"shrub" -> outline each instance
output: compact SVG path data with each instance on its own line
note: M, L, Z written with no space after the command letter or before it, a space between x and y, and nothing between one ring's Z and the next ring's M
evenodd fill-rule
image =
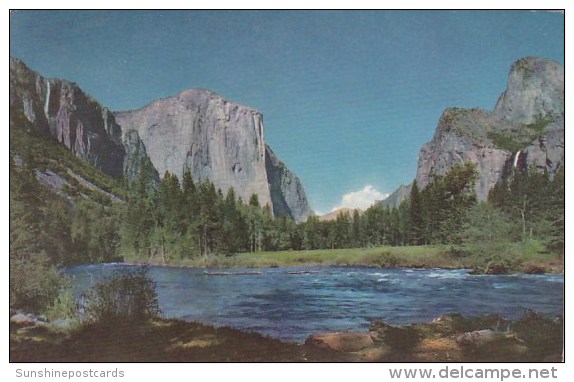
M52 321L60 319L67 319L78 320L78 309L77 303L71 291L71 286L69 284L65 287L63 287L51 306L50 305L46 311L46 316L48 320Z
M352 265L349 259L344 256L340 256L342 257L337 257L334 261L335 265L340 266L348 266Z
M63 284L64 280L59 274L56 268L49 264L48 256L43 252L39 254L18 254L13 251L10 255L10 281L9 285L10 307L11 308L33 313L43 313L53 302L57 296Z
M468 251L473 254L464 260L466 266L473 269L473 273L478 274L508 274L519 270L523 260L519 246L512 243L500 241L494 241L492 242L486 242L482 245L478 245L468 246Z
M391 253L387 251L386 251L377 256L373 263L382 268L393 268L398 267L400 263L401 263L399 258Z
M528 310L522 317L511 325L511 329L515 332L517 337L521 339L525 344L529 346L531 352L544 355L560 354L562 352L564 335L564 323L562 315L553 319L543 316L532 311Z
M478 262L473 268L472 273L477 274L508 274L514 272L518 270L520 266L520 260L516 256L510 255L506 256L496 255L492 255L478 260Z
M126 321L140 321L161 315L161 310L158 301L155 286L155 282L147 275L147 268L143 267L126 273L119 273L108 279L98 283L86 297L85 314L88 321L101 323L105 322Z

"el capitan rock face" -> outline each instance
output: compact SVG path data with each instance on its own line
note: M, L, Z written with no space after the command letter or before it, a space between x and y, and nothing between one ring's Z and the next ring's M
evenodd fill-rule
M551 176L564 165L564 70L561 65L553 61L532 57L526 57L515 62L511 67L507 89L500 97L493 112L477 109L463 109L451 108L444 111L440 119L433 139L420 149L416 180L420 187L424 188L432 179L433 174L441 175L447 172L453 165L471 161L477 165L478 178L475 188L479 200L485 200L490 190L500 178L505 168L520 166L526 168L546 169Z
M199 89L191 89L182 92L175 96L158 100L138 110L115 113L116 119L121 126L124 134L133 130L137 131L155 168L162 174L168 171L181 178L186 169L190 169L193 177L198 181L208 179L224 192L233 187L237 195L247 202L252 194L257 194L261 205L270 205L275 216L283 214L291 215L298 221L304 221L311 213L303 188L297 177L282 163L265 143L263 121L262 115L257 110L231 102L210 91Z
M123 142L126 153L123 166L124 175L130 182L139 179L143 171L147 171L147 175L146 177L150 183L148 187L154 187L160 184L160 178L158 172L154 167L147 153L145 146L139 137L138 132L134 130L130 130L124 134Z
M236 194L246 202L253 193L258 194L260 205L272 205L265 163L265 147L262 117L256 110L230 102L211 92L199 89L190 89L175 96L155 101L139 110L114 113L125 134L131 130L136 130L145 145L148 154L154 166L162 176L167 171L176 175L181 179L186 168L190 169L193 177L197 180L210 180L225 193L230 187L234 187Z

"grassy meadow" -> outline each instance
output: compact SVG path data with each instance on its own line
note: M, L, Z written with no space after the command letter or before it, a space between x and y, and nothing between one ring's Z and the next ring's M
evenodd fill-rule
M263 268L268 267L317 266L361 266L387 268L407 267L412 268L437 268L454 269L467 268L479 273L563 273L563 261L554 254L545 251L543 246L539 241L532 240L522 243L510 244L500 249L500 256L482 255L479 247L458 247L446 245L408 246L385 246L369 248L329 249L312 250L242 253L230 255L211 255L180 259L167 258L165 262L157 257L151 264L190 267L218 267L222 268L243 267ZM126 263L143 263L141 259L126 257Z

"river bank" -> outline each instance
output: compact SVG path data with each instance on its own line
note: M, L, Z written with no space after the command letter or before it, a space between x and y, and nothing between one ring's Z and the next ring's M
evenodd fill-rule
M210 255L181 259L171 257L150 259L142 259L128 256L123 260L128 264L147 264L161 266L204 268L262 268L304 266L361 266L383 268L419 268L468 269L478 274L495 274L516 273L539 274L562 274L564 270L563 259L557 258L554 254L546 253L536 246L526 245L520 249L520 256L489 256L473 255L473 250L467 250L467 254L452 246L440 245L427 245L425 246L414 246L337 249L244 253L228 255Z
M455 312L471 317L494 313L511 320L517 319L528 309L547 315L562 314L564 302L564 277L560 275L471 275L468 270L448 269L377 268L358 266L308 266L261 268L184 268L168 266L149 266L146 273L155 286L164 317L203 322L257 332L287 341L303 343L309 335L316 333L342 331L366 331L373 320L384 319L396 325L427 322L441 315ZM99 280L108 280L133 271L138 268L114 263L70 267L65 272L72 282L74 297L88 293Z
M382 362L527 362L562 361L563 322L562 318L548 318L529 312L517 321L507 321L496 315L467 318L454 314L439 317L427 323L414 325L392 326L380 321L373 321L367 333L320 333L309 336L304 344L291 343L253 333L225 327L216 327L200 323L168 319L155 319L142 322L117 322L113 324L86 325L68 329L48 324L36 325L10 324L10 362L340 362L359 361Z

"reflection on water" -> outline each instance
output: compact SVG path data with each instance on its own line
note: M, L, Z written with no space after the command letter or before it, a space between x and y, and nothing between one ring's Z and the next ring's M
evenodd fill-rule
M381 269L360 267L297 267L261 269L259 274L209 276L204 274L205 269L160 267L150 267L150 275L156 282L160 305L166 316L259 332L274 337L301 342L312 333L328 331L365 331L372 320L384 320L393 324L424 322L443 314L457 312L467 316L496 313L508 319L519 318L528 308L543 314L563 314L564 294L564 277L560 275L470 275L464 270ZM66 273L73 277L73 284L78 295L103 276L130 267L126 265L100 264L76 266L67 269ZM253 271L249 269L232 269L225 272L239 273ZM206 269L210 272L221 271L216 269Z

